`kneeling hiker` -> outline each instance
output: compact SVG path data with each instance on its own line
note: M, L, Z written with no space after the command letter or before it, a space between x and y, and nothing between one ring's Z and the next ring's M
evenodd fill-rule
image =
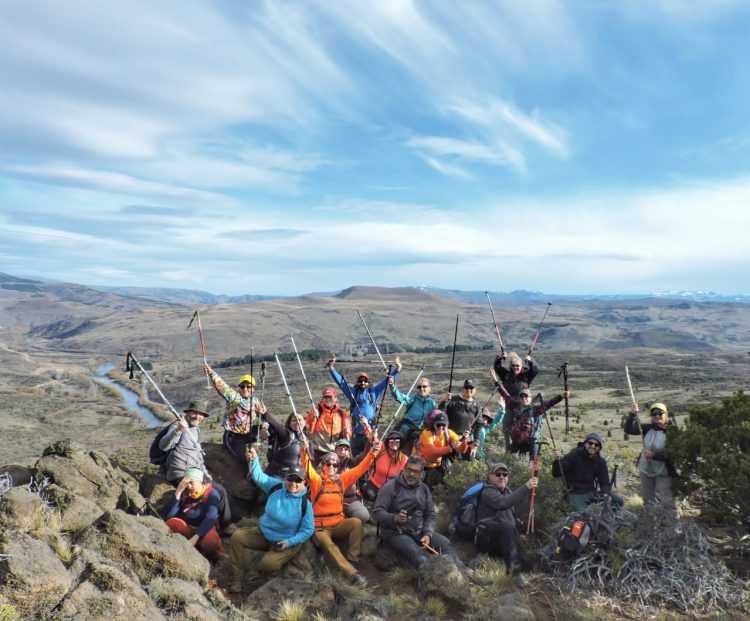
M376 441L364 459L355 467L338 474L339 458L335 453L327 453L320 461L320 473L314 468L310 459L306 455L306 472L312 500L315 520L315 532L313 540L334 562L343 572L352 578L354 582L362 586L366 585L366 580L351 563L358 562L363 532L363 523L356 517L344 518L344 491L366 473L373 461L374 457L381 449L381 443ZM347 540L346 556L342 553L335 541Z
M425 467L424 460L416 456L412 456L399 476L385 483L379 492L372 513L380 528L380 535L383 542L394 550L404 560L414 567L418 569L426 562L431 554L430 548L451 557L459 568L465 567L446 537L434 531L436 517L432 495L428 486L422 481Z
M419 454L425 462L425 481L431 488L442 482L444 477L450 466L450 457L466 453L470 448L467 436L460 438L456 433L448 428L448 416L440 410L434 410L429 416L429 422L430 428L423 430L420 435L418 447Z
M509 476L509 469L505 463L497 463L491 467L486 482L477 484L465 492L457 515L454 519L454 527L457 533L465 538L473 539L479 552L503 558L507 569L514 572L521 568L521 560L518 545L518 537L514 507L525 500L530 490L536 487L538 482L537 477L532 477L522 486L511 492L508 486ZM468 506L473 501L473 509L467 512L463 509Z
M252 480L268 496L264 512L257 527L240 528L232 535L229 546L234 578L232 590L237 591L241 590L242 567L247 564L250 549L266 552L256 566L258 573L266 574L278 571L298 553L303 543L312 537L314 530L313 510L304 481L304 470L298 465L289 468L285 473L283 480L266 474L262 470L255 448L249 448L247 453Z
M606 459L601 456L603 441L602 435L592 431L585 437L584 441L571 451L564 457L559 457L553 462L552 473L554 477L563 477L568 491L568 503L574 511L583 511L598 492L610 495L615 508L623 507L624 502L621 497L611 494L611 487Z
M213 562L219 560L224 554L222 543L217 528L219 523L221 499L219 491L213 488L211 482L204 482L204 472L197 468L188 468L182 480L175 491L175 495L166 512L166 523L172 531L181 534L207 558Z

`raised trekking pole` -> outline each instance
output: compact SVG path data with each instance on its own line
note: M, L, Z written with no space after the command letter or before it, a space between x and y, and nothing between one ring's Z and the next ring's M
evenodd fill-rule
M387 383L382 393L380 402L377 414L374 423L374 427L375 437L377 437L377 432L380 420L382 413L384 403L388 389ZM393 365L390 364L387 366L386 381L387 382L391 375L392 367Z
M265 361L261 361L261 388L260 397L262 403L264 398L264 393L266 374L266 365Z
M401 410L404 406L404 402L400 403L389 424L386 428L382 435L383 438L386 438L389 431L396 420ZM423 374L424 372L424 366L422 366L419 371L406 396L405 402L410 397L417 383Z
M198 310L195 310L186 329L189 330L192 325L194 320L197 322L197 326L199 334L200 343L203 359L204 366L208 364L207 359L206 349L204 336L199 312ZM207 386L211 389L211 383L208 371L206 371Z
M551 303L548 302L542 319L530 343L528 348L527 355L530 356L535 348L539 339L542 327L545 321L551 306Z
M377 354L384 368L389 368L385 361L378 348L372 333L369 328L364 318L359 310L356 310L357 313L366 331Z
M502 339L500 330L496 320L494 310L490 296L488 291L484 291L487 298L492 318L493 323L500 348L500 353L503 358L504 356L504 345Z
M626 421L625 427L626 431L629 427L627 422L635 418L638 422L638 414L640 410L638 403L636 399L630 375L628 366L625 364L625 372L631 398L633 406L633 412L628 415L628 421ZM642 435L642 442L645 443L645 439ZM637 427L640 427L639 423Z
M131 352L128 352L126 358L126 371L130 371L130 379L133 379L133 366L134 364L153 386L163 401L170 411L177 419L181 419L182 415L177 411L165 396L159 387L137 359Z
M294 415L297 420L300 429L300 433L305 440L306 438L303 429L304 422L297 412L282 366L277 353L274 353L274 355L280 374L283 381L284 387L292 409Z
M312 407L316 417L319 415L318 407L314 400L306 375L303 366L300 355L295 342L293 336L290 335L290 337L293 347L298 363L305 385Z
M459 323L459 319L460 315L457 314L454 334L454 338L452 352L451 365L450 372L448 393L452 395L452 389L454 370L455 357L457 342L457 336Z
M558 373L558 379L562 376L564 389L564 400L565 422L565 436L568 437L569 431L569 404L568 389L568 362L566 361L561 366Z
M532 478L537 477L539 468L539 456L541 448L540 443L536 438L540 430L541 418L545 414L544 401L541 392L536 395L540 405L540 412L534 423L531 447L532 454L531 473ZM527 534L534 533L535 525L534 526L535 512L536 488L532 488L530 497L529 512L527 523Z

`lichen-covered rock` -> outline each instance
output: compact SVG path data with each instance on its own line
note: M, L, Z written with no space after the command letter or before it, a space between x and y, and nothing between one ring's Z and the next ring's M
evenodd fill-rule
M96 521L104 512L101 507L84 496L78 495L53 483L47 487L46 492L49 499L60 511L61 519L61 530L75 533L84 529Z
M151 507L162 515L174 496L175 491L175 487L162 477L157 475L152 475L146 474L141 479L139 489L141 495L144 497Z
M147 583L157 577L177 577L206 584L210 567L209 563L183 536L172 533L163 521L150 517L139 517L127 514L119 510L106 513L80 534L77 540L78 545L98 552L105 557L131 568L143 583Z
M319 581L310 582L277 577L270 580L249 595L243 611L261 618L273 618L283 600L302 603L306 606L307 618L312 618L312 611L330 611L336 606L336 596L334 590L328 585Z
M221 621L223 617L213 610L211 603L205 596L203 589L198 584L175 578L157 578L148 585L148 592L166 614L190 621Z
M26 532L36 530L43 525L46 506L41 498L24 487L13 487L0 500L0 524L3 528Z
M0 545L0 554L5 555L0 562L0 595L16 608L21 618L42 619L58 604L71 586L72 576L46 543L39 541L24 533L11 531L7 533L4 540Z
M470 585L467 578L450 557L443 555L430 557L420 570L418 586L420 592L423 596L438 595L459 604L465 601L466 594L470 592Z

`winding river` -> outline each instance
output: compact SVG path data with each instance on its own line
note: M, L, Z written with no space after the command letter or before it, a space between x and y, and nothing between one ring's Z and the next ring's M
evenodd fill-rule
M157 417L151 410L140 405L138 401L139 397L136 393L130 390L108 377L107 373L114 368L115 364L106 364L96 368L93 379L98 383L112 387L122 398L124 404L127 409L141 417L149 428L154 428L162 425L166 422Z

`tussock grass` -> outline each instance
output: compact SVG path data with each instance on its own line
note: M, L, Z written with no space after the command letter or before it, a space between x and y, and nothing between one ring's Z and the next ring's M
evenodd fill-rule
M75 559L76 555L73 548L68 540L62 535L55 533L49 537L48 542L50 546L57 556L67 567L70 566Z
M15 621L21 618L17 610L14 606L7 604L0 604L0 621Z
M407 593L390 592L385 598L388 606L391 611L396 614L417 609L420 605L420 601L414 596Z
M302 621L306 619L306 605L301 602L296 602L285 599L280 604L274 615L274 621Z
M443 618L447 615L448 611L447 605L443 600L436 596L429 596L424 603L424 609L430 617L439 619Z

